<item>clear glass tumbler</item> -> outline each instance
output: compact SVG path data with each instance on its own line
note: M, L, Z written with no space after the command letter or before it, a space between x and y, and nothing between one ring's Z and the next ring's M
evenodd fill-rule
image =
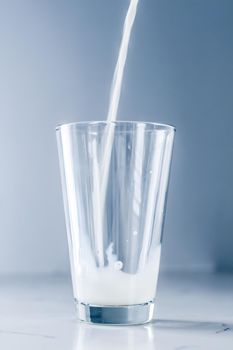
M74 296L80 320L94 323L117 324L136 324L148 322L152 319L159 269L162 234L169 176L175 130L173 126L144 122L81 122L59 125L56 129L61 172L72 278Z

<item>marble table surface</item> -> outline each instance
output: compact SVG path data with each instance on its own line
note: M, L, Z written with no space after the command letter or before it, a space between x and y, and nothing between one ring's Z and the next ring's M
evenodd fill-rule
M157 298L157 305L155 313L155 320L149 324L138 326L121 327L117 326L94 326L77 322L75 313L70 280L64 277L1 277L0 294L0 350L54 350L99 350L108 350L123 349L136 350L140 349L147 350L207 350L233 350L233 275L197 274L183 274L171 273L160 275Z

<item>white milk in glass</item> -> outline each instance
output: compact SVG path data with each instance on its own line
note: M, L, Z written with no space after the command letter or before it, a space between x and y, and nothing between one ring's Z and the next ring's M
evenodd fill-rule
M158 245L156 253L156 260L150 261L146 264L142 270L134 274L127 273L122 271L123 263L117 260L117 256L112 253L112 245L110 245L106 252L108 262L108 266L101 268L95 268L94 261L92 265L86 265L83 259L80 259L76 273L76 277L74 281L74 288L75 296L77 300L86 304L105 305L129 305L140 304L154 300L159 270L161 245ZM90 263L91 256L86 260Z

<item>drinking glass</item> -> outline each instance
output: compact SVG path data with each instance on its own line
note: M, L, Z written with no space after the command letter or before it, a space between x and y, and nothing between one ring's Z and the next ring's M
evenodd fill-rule
M73 291L79 319L85 322L111 324L136 324L148 322L152 319L154 306L156 301L156 288L159 271L161 244L167 193L175 129L172 126L146 122L107 122L81 122L59 125L56 130L60 164L72 279Z

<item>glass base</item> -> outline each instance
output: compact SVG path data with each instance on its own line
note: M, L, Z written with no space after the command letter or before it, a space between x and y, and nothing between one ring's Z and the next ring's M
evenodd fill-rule
M130 325L143 324L151 321L153 317L154 306L154 302L150 302L142 304L131 305L127 306L102 306L96 305L86 304L76 301L76 306L78 313L79 320L90 323L98 324L121 325Z

